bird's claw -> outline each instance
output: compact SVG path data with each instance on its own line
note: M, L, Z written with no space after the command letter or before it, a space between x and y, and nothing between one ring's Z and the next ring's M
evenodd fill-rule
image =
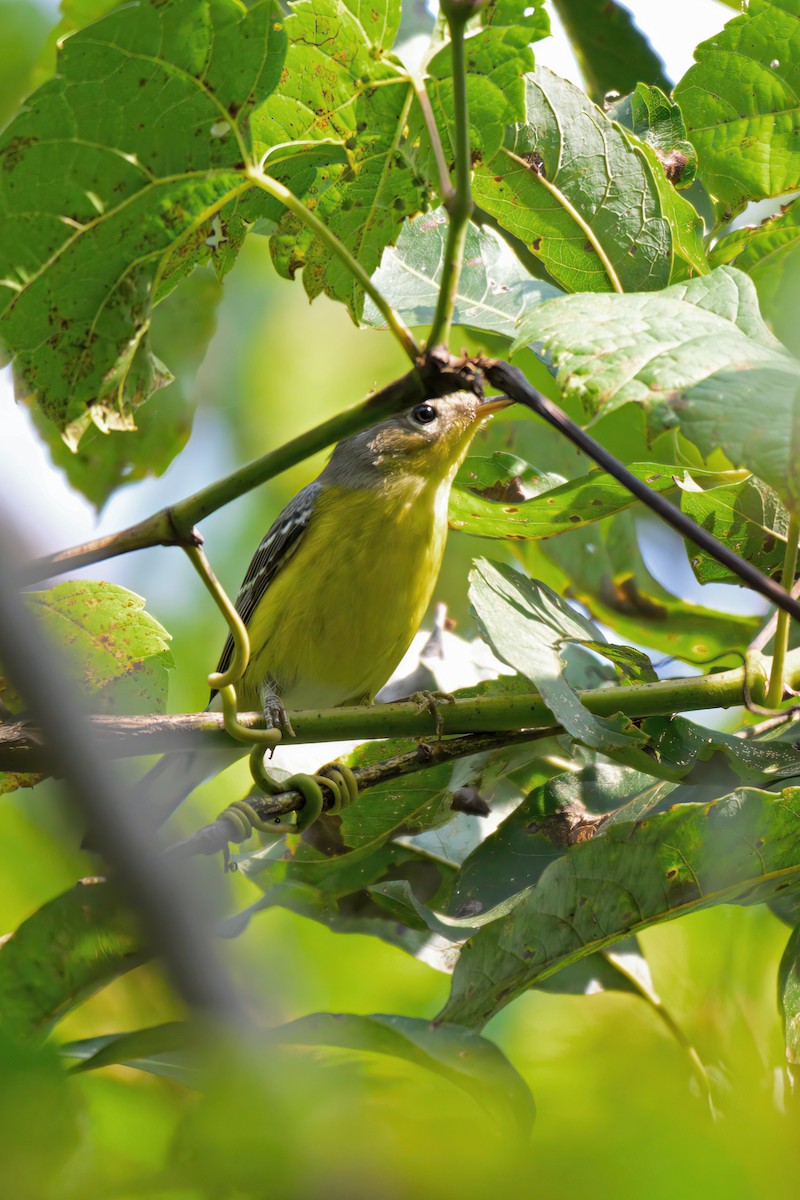
M445 704L451 705L455 703L455 698L452 694L439 690L423 690L412 693L407 699L416 703L418 713L428 712L434 717L437 738L441 739L444 729L444 718L440 707Z

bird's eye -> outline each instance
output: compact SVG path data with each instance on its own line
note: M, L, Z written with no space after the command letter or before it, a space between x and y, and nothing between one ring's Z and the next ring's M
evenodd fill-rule
M438 414L436 408L427 402L416 406L412 411L412 419L417 423L421 425L425 425L430 423L435 420Z

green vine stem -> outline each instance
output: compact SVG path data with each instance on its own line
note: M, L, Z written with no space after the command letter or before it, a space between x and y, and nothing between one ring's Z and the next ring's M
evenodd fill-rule
M477 9L470 4L460 3L456 0L449 0L441 5L450 31L453 76L455 140L455 190L444 198L449 217L448 234L436 307L427 347L448 342L458 289L469 221L473 208L471 189L472 160L469 139L469 122L464 37L467 22Z
M248 172L249 179L259 188L279 201L314 232L342 262L373 301L393 334L411 361L415 363L419 357L420 349L410 331L382 294L374 285L369 276L358 261L320 218L285 186L265 173L258 167L252 167Z
M746 685L762 700L769 660L759 659L757 679L750 663L747 681L745 666L706 675L584 691L579 694L586 709L597 716L611 716L619 712L633 719L719 707L728 708L743 705ZM118 758L219 746L232 749L220 713L204 712L178 715L114 716L96 715L88 718L108 757ZM296 732L297 745L341 740L436 736L435 719L428 711L420 712L416 701L287 712ZM457 699L441 711L445 735L531 730L552 726L555 718L537 693L522 695ZM0 726L0 770L28 772L46 768L46 755L37 739L37 730L20 721ZM789 687L800 688L800 648L786 654L785 675ZM264 714L240 712L239 719L247 728L265 728Z
M784 677L791 617L782 609L777 618L772 664L765 702L766 708L776 708L784 698ZM800 538L800 521L795 517L791 517L788 525L786 550L781 579L784 590L791 591L794 585L798 556L798 542Z

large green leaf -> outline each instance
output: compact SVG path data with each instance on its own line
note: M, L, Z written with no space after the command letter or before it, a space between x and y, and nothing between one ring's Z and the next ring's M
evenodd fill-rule
M611 825L605 834L574 846L544 872L535 888L504 918L483 928L465 947L455 971L451 998L441 1018L477 1028L524 990L563 967L648 926L721 903L762 901L790 886L800 872L800 845L797 834L800 811L800 790L788 789L781 794L744 789L709 804L679 805L639 821Z
M640 81L670 90L670 84L663 72L662 62L633 20L626 8L612 0L555 0L555 7L575 52L589 95L599 105L608 93L614 91L623 95L632 91Z
M636 503L635 499L624 486L599 468L579 477L539 493L531 499L519 498L512 504L486 498L462 487L453 487L449 507L450 527L482 537L530 540L542 539L599 521ZM666 494L682 488L687 473L685 469L653 463L633 463L627 468L657 493ZM714 487L726 479L741 480L741 474L732 472L718 473L692 470L691 477L699 491L685 494L704 496L703 486Z
M14 359L21 392L34 394L45 413L73 446L92 420L102 429L131 429L134 409L170 377L149 347L150 307L198 262L218 260L220 271L228 268L244 232L234 199L250 185L243 173L250 152L246 121L255 103L278 83L285 41L268 3L244 11L234 0L136 0L65 40L56 76L36 91L0 141L0 217L16 236L3 239L0 254L0 336Z
M529 308L561 294L559 288L530 276L503 240L488 228L480 229L470 223L467 233L464 258L453 317L454 325L492 331L512 340L520 319ZM447 217L444 209L440 208L405 223L395 246L386 250L372 281L408 325L430 325L437 301L447 238ZM364 322L382 327L385 321L369 299L364 308Z
M534 57L529 45L549 34L549 20L542 0L527 4L527 0L491 0L479 17L481 25L465 41L466 86L470 127L470 145L474 161L491 158L502 145L506 125L525 120L525 75L534 69ZM448 42L427 63L428 89L447 159L451 164L455 156L455 144L452 53Z
M721 32L695 49L695 62L675 88L675 97L683 112L689 137L698 152L700 177L713 198L722 221L728 220L748 201L787 193L800 185L800 154L796 134L800 113L800 27L796 0L751 0L746 11L728 23Z
M693 207L671 190L655 152L611 121L574 86L542 67L526 79L527 119L507 136L505 145L489 162L476 167L473 188L476 202L541 259L552 277L569 291L653 290L665 287L676 272L679 278L688 262L699 272L706 270L699 219Z
M536 342L550 355L564 394L578 399L591 416L607 413L630 401L642 405L653 433L678 426L705 456L720 448L735 466L748 468L776 490L789 508L797 503L798 479L796 432L800 367L768 330L759 314L753 282L734 268L723 266L704 277L651 294L562 297L528 313L522 322L517 345Z
M87 879L44 905L24 922L0 947L0 1010L3 1027L14 1037L24 1039L44 1037L57 1021L94 991L147 959L135 917L107 883L100 880Z
M535 1114L534 1102L527 1085L496 1046L468 1029L459 1029L451 1025L437 1028L428 1021L417 1018L378 1014L366 1016L338 1013L315 1013L269 1031L269 1040L280 1044L336 1046L399 1057L435 1072L467 1092L505 1126L510 1126L523 1135L529 1133Z

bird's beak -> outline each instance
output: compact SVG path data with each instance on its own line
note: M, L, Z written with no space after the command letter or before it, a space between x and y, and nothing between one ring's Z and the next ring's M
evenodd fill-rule
M477 414L480 420L513 404L514 401L504 396L500 397L490 397L484 400L478 405Z

